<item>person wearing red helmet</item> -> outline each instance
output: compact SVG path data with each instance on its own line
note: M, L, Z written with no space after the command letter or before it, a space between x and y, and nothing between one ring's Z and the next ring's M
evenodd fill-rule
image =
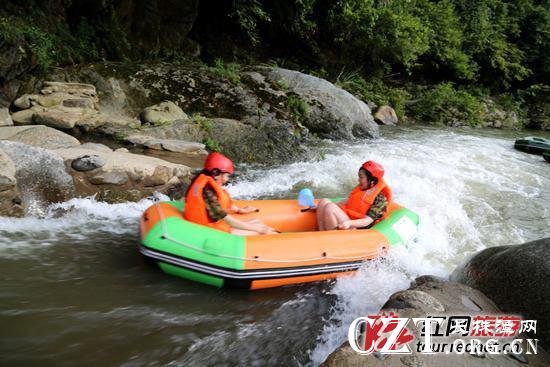
M233 204L230 195L223 187L229 180L230 175L234 173L234 166L232 161L221 153L213 152L208 155L204 164L204 168L191 182L187 190L185 197L185 207L184 218L189 221L209 226L216 229L240 235L246 235L269 234L276 233L274 229L265 225L259 221L252 221L246 222L241 220L230 214L245 214L258 210L250 206L241 208Z
M386 216L388 205L392 198L391 191L383 179L384 169L380 164L374 161L367 161L360 168L358 174L359 183L349 195L346 201L337 204L327 199L322 199L319 203L317 209L317 219L319 230L350 229L357 228L361 229L368 228Z

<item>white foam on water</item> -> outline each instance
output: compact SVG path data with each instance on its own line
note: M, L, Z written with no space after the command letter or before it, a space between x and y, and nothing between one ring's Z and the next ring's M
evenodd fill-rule
M28 255L36 249L44 248L53 244L65 241L78 242L87 242L91 236L98 232L104 232L116 234L127 234L135 236L139 218L145 209L154 203L155 199L144 199L138 202L111 204L97 201L94 197L72 199L66 202L51 204L43 210L36 211L35 215L22 218L12 218L0 217L0 257L14 258ZM168 200L167 196L158 196L162 200Z
M550 172L538 156L530 156L513 149L513 140L497 137L475 136L453 131L405 130L404 134L359 144L335 144L322 161L309 163L297 163L269 170L253 170L248 173L250 179L233 184L230 188L231 194L243 198L286 196L289 190L296 192L305 186L311 188L317 198L328 196L345 196L356 183L357 168L366 160L376 160L384 165L386 172L385 179L393 190L394 200L418 213L421 219L416 241L405 254L395 250L390 261L369 263L354 277L344 277L339 279L332 291L338 300L319 338L319 344L310 353L312 364L319 364L337 347L345 341L348 326L353 319L378 310L391 294L400 289L406 289L415 277L426 274L433 274L445 277L470 255L486 247L520 243L549 235L550 217L546 203L550 202Z

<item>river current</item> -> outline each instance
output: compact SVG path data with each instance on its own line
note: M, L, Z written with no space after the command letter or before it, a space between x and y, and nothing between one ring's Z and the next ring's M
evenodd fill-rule
M317 365L346 340L347 327L354 318L377 311L392 293L405 288L419 275L430 274L445 277L471 254L488 247L515 244L550 236L550 165L540 156L526 154L513 149L514 139L527 133L488 130L415 128L383 128L381 139L346 143L328 142L319 148L323 158L314 162L302 162L274 167L239 166L240 173L228 190L237 198L294 198L301 188L310 187L317 198L343 196L356 185L357 169L368 158L383 164L396 201L418 213L422 219L418 235L408 248L393 251L386 260L367 263L356 275L343 277L334 281L250 292L218 289L168 276L146 264L138 252L138 220L143 210L153 203L152 199L136 203L106 204L91 198L74 199L45 207L39 203L29 209L28 217L19 219L0 217L0 364L7 366L154 366L214 366ZM549 139L550 134L536 133Z

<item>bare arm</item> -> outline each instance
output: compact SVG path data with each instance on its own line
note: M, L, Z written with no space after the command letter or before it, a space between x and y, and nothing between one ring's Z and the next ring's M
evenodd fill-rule
M222 219L233 228L257 232L261 234L266 234L274 231L274 229L270 227L260 223L253 223L242 221L231 215L227 215Z

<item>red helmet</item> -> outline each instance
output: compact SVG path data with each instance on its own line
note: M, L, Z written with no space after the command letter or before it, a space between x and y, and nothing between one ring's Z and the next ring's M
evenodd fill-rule
M368 171L371 175L379 180L383 177L385 171L382 165L374 161L367 161L360 167Z
M222 154L217 152L213 152L208 155L204 164L204 169L211 171L217 169L223 173L227 173L234 174L234 166L232 161L228 158Z

